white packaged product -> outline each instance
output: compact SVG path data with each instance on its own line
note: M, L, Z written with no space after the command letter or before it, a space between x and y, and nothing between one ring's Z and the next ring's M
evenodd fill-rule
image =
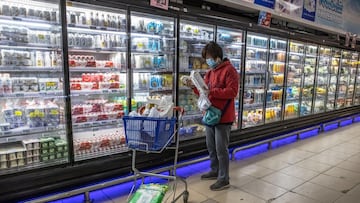
M8 167L7 162L0 162L0 168L3 169L7 169Z
M211 105L211 103L206 95L202 93L200 93L200 96L198 100L198 108L202 111L206 111Z
M190 77L193 83L197 89L198 89L200 93L205 93L207 89L208 91L208 87L205 83L202 77L198 71L191 71Z
M24 166L25 164L24 159L19 159L18 162L18 166Z

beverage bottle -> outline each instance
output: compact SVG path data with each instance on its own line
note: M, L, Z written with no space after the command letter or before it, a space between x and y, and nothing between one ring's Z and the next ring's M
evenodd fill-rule
M87 24L87 20L85 14L86 13L81 13L79 19L79 24L84 25L86 25Z
M117 16L117 28L120 29L121 29L121 16Z
M105 24L105 19L104 14L101 14L99 17L99 26L103 27Z
M115 16L111 16L110 25L109 26L113 28L116 28L117 22L116 17Z
M51 67L51 63L50 52L44 52L44 66L47 67Z
M99 26L99 15L97 12L95 15L94 24L95 26Z
M51 67L57 67L57 59L55 51L52 51L51 54Z
M110 26L111 20L110 16L111 15L107 14L104 22L104 26L106 27Z

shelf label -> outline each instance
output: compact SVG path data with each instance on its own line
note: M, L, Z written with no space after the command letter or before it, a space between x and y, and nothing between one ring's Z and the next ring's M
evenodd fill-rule
M85 126L83 127L90 127L92 125L88 123L87 123L83 125Z
M8 131L7 132L3 132L4 135L9 135L13 133L9 131Z
M24 130L23 129L23 133L30 133L30 130L28 129Z
M100 128L97 127L93 128L93 131L99 131L99 129Z
M111 90L112 93L117 93L119 91L117 90Z
M108 93L110 91L108 90L102 90L103 93Z
M97 29L97 27L95 26L89 26L90 29Z
M13 17L12 19L18 21L22 21L22 18L17 17Z
M7 142L13 142L17 141L17 138L13 137L14 138L7 138Z
M106 125L104 124L108 124L108 122L106 121L101 121L101 124Z
M16 93L15 96L18 97L24 97L24 93Z

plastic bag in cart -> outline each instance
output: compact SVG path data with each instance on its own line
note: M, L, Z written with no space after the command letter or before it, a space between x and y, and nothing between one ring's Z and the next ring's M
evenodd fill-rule
M164 185L154 184L149 184L147 185L141 185L140 187L135 193L130 200L129 203L161 203L164 197L164 196L168 189L168 186Z

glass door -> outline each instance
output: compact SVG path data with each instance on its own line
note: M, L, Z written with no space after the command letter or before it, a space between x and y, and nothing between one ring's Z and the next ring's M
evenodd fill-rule
M337 86L338 76L340 67L341 51L342 50L338 49L332 48L331 56L330 71L330 76L328 84L327 100L326 107L326 111L330 111L335 109L336 97L336 92L337 88L342 88L345 86ZM343 95L339 95L339 106L342 106L344 103L343 99Z
M44 1L1 0L0 5L1 10L0 17L0 131L0 174L12 173L24 170L68 162L68 141L66 136L65 115L64 111L65 105L63 86L63 79L61 26L59 10L59 1L52 0Z
M283 39L271 38L270 41L270 45L269 64L267 72L268 78L266 96L266 104L265 119L265 123L270 123L276 121L280 121L282 118L282 98L284 86L284 81L285 67L286 57L287 41Z
M315 95L314 109L314 113L320 113L325 112L326 108L326 101L328 89L328 82L330 78L330 74L331 54L331 48L327 47L320 47L319 50L319 56L318 69L316 83L317 85L315 89Z
M238 72L240 75L241 67L242 54L243 40L243 32L240 30L233 29L222 27L218 27L217 34L217 43L222 47L223 51L224 58L228 58L231 62ZM235 100L236 118L236 120L233 125L233 128L236 129L238 128L239 120L239 115L241 114L239 104L239 98L240 90ZM240 81L239 84L240 86Z
M265 97L266 75L268 68L269 38L266 36L260 35L253 33L248 33L246 43L246 50L245 73L245 80L243 90L243 103L242 124L242 128L246 128L260 125L264 124L264 115Z
M304 76L303 82L302 93L300 111L300 116L303 116L308 115L312 113L312 105L314 89L315 77L315 73L317 61L317 55L318 47L314 45L306 45L305 52Z
M180 45L179 49L180 53L179 62L179 70L180 74L179 78L184 75L190 75L191 70L195 70L204 75L208 69L208 65L207 65L205 60L203 60L201 54L202 50L209 41L214 41L214 26L206 24L184 20L180 20ZM180 132L181 140L191 139L196 137L205 135L205 127L201 124L202 116L203 118L202 112L198 109L197 104L197 96L193 92L193 90L185 86L179 81L179 93L178 98L179 105L184 107L186 112L185 116L183 118L183 123L184 125Z
M360 55L358 58L353 61L356 61L356 66L357 72L356 77L355 92L354 101L354 105L360 105L360 71L359 69L360 65L359 67L360 61ZM359 53L356 54L359 55Z
M305 46L303 43L292 41L290 41L289 46L288 56L287 73L287 82L285 102L285 112L284 119L297 118L300 112L299 112L301 93L301 89L303 81L303 73L305 53Z
M345 102L344 107L348 107L353 105L353 96L355 88L355 83L357 67L358 53L354 52L348 51L343 50L342 55L341 66L340 79L339 84L338 95L340 95L345 94L344 98ZM340 87L343 85L346 84L344 88L346 87L346 93L342 91L345 90ZM336 107L340 108L339 103L340 101L338 96L337 104L339 105Z
M68 39L71 101L75 160L77 161L121 152L125 150L125 137L123 133L122 117L126 108L126 72L127 68L126 56L127 48L126 25L126 18L125 11L109 8L77 3L75 2L67 6Z
M135 12L131 12L131 68L132 72L131 76L132 80L132 94L133 92L132 110L136 110L145 104L149 99L154 100L159 100L164 96L168 96L169 101L173 101L173 80L175 53L175 34L174 29L175 19L170 17L157 16L149 14Z

